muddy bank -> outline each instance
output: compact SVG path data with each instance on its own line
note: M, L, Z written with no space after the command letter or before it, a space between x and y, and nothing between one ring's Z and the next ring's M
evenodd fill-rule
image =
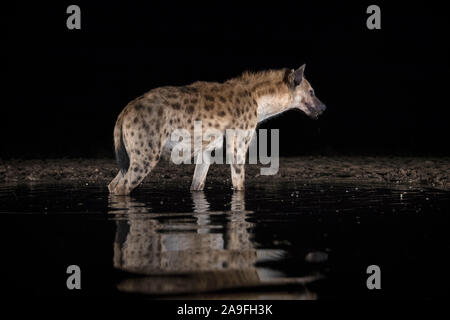
M279 173L273 176L260 176L260 165L246 165L246 183L268 183L285 181L342 183L343 182L367 184L392 184L405 186L424 187L431 187L446 190L450 189L450 158L381 157L297 157L293 158L281 158ZM102 183L107 184L117 174L117 167L113 159L50 159L48 160L0 160L0 183L52 183L56 182L89 183ZM163 160L143 182L163 184L178 182L182 186L189 187L195 165L175 165ZM209 172L206 187L210 187L215 183L230 183L230 171L227 165L212 165Z

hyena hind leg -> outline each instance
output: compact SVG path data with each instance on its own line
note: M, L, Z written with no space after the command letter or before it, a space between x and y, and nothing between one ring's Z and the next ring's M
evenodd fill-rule
M124 177L124 173L120 170L114 179L109 183L108 188L109 192L112 193L120 180L121 179Z
M159 160L142 159L137 160L133 160L130 162L130 166L126 174L119 180L114 188L112 193L116 195L129 195L142 181L151 171L155 167Z

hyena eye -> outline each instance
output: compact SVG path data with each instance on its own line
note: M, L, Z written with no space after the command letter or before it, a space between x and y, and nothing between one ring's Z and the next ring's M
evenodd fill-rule
M310 91L310 95L313 96L315 95L314 90L311 89Z

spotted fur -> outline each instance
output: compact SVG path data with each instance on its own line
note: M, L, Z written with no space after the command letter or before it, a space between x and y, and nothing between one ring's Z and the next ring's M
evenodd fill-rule
M210 82L196 82L186 86L177 87L171 86L156 88L129 103L119 115L114 130L114 141L116 156L120 171L108 186L111 193L119 195L128 195L148 175L169 147L170 133L176 129L187 129L193 138L194 121L202 120L202 131L214 128L224 135L226 129L254 130L259 122L292 108L298 108L314 118L326 108L315 96L309 82L303 77L304 65L296 70L283 69L251 73L247 72L240 76L222 83ZM191 189L196 190L203 189L209 165L197 163ZM244 164L231 164L233 188L241 191L244 187ZM226 145L242 158L247 150L251 137L247 137L243 145Z

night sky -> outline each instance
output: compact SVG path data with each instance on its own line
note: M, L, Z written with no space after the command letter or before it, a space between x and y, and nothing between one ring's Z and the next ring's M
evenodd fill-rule
M353 3L309 1L302 4L296 1L289 4L261 2L251 7L230 5L226 2L197 6L168 3L164 6L155 5L153 1L142 4L99 2L61 1L54 4L21 3L3 9L5 17L0 24L7 34L2 40L1 61L4 75L0 148L0 158L95 157L113 157L112 132L116 117L128 102L152 88L165 85L184 85L198 80L223 81L239 75L246 70L253 71L285 67L296 68L306 62L305 75L329 109L315 122L299 111L290 111L264 124L263 128L280 128L280 151L282 155L345 154L449 155L446 138L449 133L448 103L444 96L448 90L448 19L444 10L437 6L388 5L380 3L382 18L382 30L367 30L366 25L366 7L373 2ZM81 9L81 30L67 30L66 25L66 7L77 3Z

